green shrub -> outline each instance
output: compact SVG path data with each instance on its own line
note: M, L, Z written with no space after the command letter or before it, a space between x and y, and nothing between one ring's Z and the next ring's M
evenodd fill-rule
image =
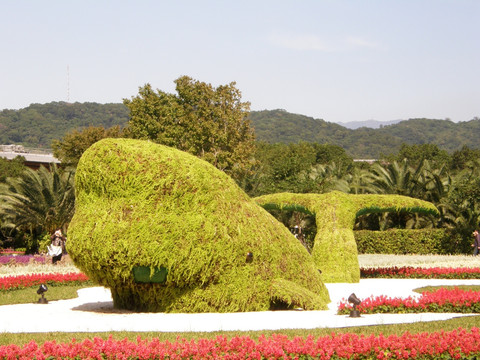
M358 252L362 254L453 254L465 252L463 244L458 236L456 236L445 229L418 229L414 230L406 229L390 229L386 231L375 231L363 230L355 231L355 240L357 244Z
M184 152L150 142L128 139L105 139L96 143L85 152L79 162L76 174L76 211L69 227L68 251L77 266L94 281L111 289L115 307L140 311L190 312L226 312L267 310L280 304L285 308L326 309L330 299L312 258L307 251L286 228L245 194L231 178L208 163ZM149 268L152 282L145 282L144 267ZM141 269L141 281L135 281L134 269ZM253 252L253 261L247 260L246 253Z
M48 248L47 248L51 243L52 242L49 234L47 233L46 233L39 239L38 244L38 252L41 253L46 253L48 252Z

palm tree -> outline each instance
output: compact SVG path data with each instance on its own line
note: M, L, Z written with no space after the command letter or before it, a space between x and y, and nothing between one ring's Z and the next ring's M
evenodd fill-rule
M449 196L454 187L454 183L446 165L441 166L440 168L431 166L429 161L425 160L422 164L422 166L417 175L416 181L417 185L417 197L435 204L440 213L440 218L430 218L432 225L435 223L439 226L443 226L447 220L450 206L447 202Z
M480 197L480 177L479 170L473 169L465 169L454 176L451 186L452 189L442 198L441 204L445 209L445 220L446 224L459 230L463 230L466 234L478 228L480 221L480 203L478 200Z
M366 175L366 182L371 184L370 191L377 194L395 194L413 197L437 203L444 194L448 186L448 176L446 179L442 169L433 171L427 161L423 161L415 168L409 166L406 159L400 162L395 161L385 165L378 163L374 164L369 174ZM377 227L382 230L390 227L415 228L433 227L435 223L434 217L417 214L401 213L385 213L383 214L373 214L362 220L363 224L370 223L370 226Z
M10 178L0 188L0 201L2 218L14 224L16 229L29 234L33 239L43 234L52 232L57 228L63 228L67 225L73 216L75 199L74 190L74 171L62 170L53 165L49 169L42 167L37 171L28 168L17 178Z
M418 194L418 186L417 182L418 178L424 164L420 164L416 169L409 167L406 158L404 161L400 162L395 161L386 165L384 165L377 163L373 165L370 175L370 180L377 194L395 194L416 197Z
M373 194L377 193L377 188L372 184L370 170L356 166L351 166L353 167L349 167L348 172L344 177L349 185L349 193L354 194Z
M348 193L349 191L349 186L347 181L343 177L343 169L333 162L326 165L320 164L312 165L309 170L304 171L299 174L299 182L306 185L303 192L316 193L324 193L336 190Z

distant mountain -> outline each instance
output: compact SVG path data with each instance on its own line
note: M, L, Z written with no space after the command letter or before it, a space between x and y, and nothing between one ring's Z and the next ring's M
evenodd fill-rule
M376 129L380 128L384 126L391 125L398 123L403 120L382 121L372 120L367 120L365 121L355 121L339 123L341 125L349 129L357 129L362 127L373 128L371 129Z
M350 131L337 123L330 123L320 119L316 119L303 115L295 114L279 109L276 110L272 110L254 111L250 112L250 119L254 128L258 140L273 143L279 142L284 143L296 142L300 141L325 143L332 140L332 134L343 134Z
M438 145L442 149L452 152L461 148L465 145L474 149L480 148L480 119L476 118L467 122L454 123L449 120L421 119L412 119L400 121L391 125L386 125L376 129L365 127L350 129L341 125L327 122L302 115L293 114L282 110L251 112L250 116L258 141L296 143L302 141L335 144L344 148L348 154L356 158L377 158L382 154L388 154L397 153L403 143L412 145L429 143Z
M448 120L420 119L403 120L390 125L382 123L376 128L367 126L369 122L358 122L364 124L354 129L348 127L303 115L290 113L284 110L251 111L250 118L257 140L272 143L297 143L301 141L333 144L343 147L347 153L355 158L377 158L382 154L396 154L403 143L412 144L422 144L427 143L436 144L442 149L452 152L459 149L464 145L474 149L480 148L480 119L476 118L467 122L454 123ZM32 147L50 148L53 139L61 139L67 133L75 129L80 129L90 126L101 126L108 128L117 125L124 127L128 122L128 109L122 104L75 103L54 102L46 104L33 104L26 108L18 110L0 110L0 144L16 144ZM379 121L371 124L378 125Z

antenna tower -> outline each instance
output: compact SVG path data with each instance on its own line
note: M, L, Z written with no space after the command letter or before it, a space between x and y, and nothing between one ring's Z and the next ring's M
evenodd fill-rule
M67 65L67 103L70 103L70 84L69 69L69 65Z

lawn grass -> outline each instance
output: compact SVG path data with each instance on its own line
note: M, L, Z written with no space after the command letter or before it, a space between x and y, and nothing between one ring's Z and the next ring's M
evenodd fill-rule
M419 293L428 292L432 292L437 290L441 288L450 289L458 288L459 289L467 291L469 290L476 291L480 291L480 285L454 285L450 286L427 286L415 289L413 289L413 291Z
M34 288L29 288L13 290L3 291L0 292L0 305L19 304L37 303L40 297L36 292L38 287L32 287ZM86 287L85 285L65 285L61 286L50 286L44 296L48 301L52 301L70 299L76 298L78 296L77 292L78 290Z

